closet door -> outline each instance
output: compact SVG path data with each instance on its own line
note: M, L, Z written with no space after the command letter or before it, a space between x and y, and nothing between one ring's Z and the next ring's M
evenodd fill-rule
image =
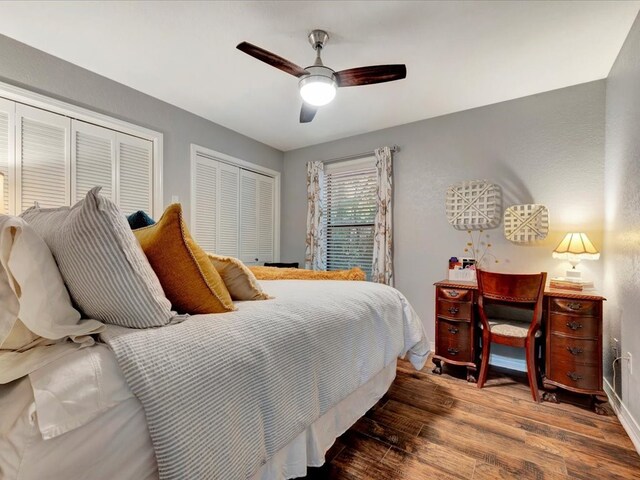
M239 232L239 205L240 183L240 170L238 167L219 162L218 190L217 188L219 211L217 217L217 249L215 253L228 256L238 257L239 247L238 248Z
M154 218L162 212L153 212L153 188L152 184L153 174L153 145L151 141L118 132L116 136L116 189L117 195L116 202L122 211L127 215L139 210L147 212Z
M17 200L16 211L21 212L30 207L37 201L41 207L57 207L69 205L71 199L70 176L70 151L69 144L71 125L71 120L67 117L16 103L17 138L16 187Z
M240 243L239 241L240 253L239 258L246 263L256 263L260 261L258 254L258 175L252 172L241 170L240 173Z
M116 198L116 135L115 131L76 120L72 120L72 145L71 154L72 204L84 198L87 192L97 185L102 187L101 194L113 200Z
M273 178L262 175L257 175L257 186L258 190L257 194L258 202L257 208L258 212L258 257L260 262L269 262L273 261L274 242L274 229L275 215L274 211L275 183Z
M13 164L15 144L15 103L4 99L0 99L0 172L4 175L3 190L2 188L3 195L0 199L1 213L7 213L11 214L15 213L14 196L9 194L14 191L15 182Z
M219 191L220 165L217 161L197 155L192 165L191 231L197 243L206 251L216 253L218 249L217 238L217 229L219 200Z

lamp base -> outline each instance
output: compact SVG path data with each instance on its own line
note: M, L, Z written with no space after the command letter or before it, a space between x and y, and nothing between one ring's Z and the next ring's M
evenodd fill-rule
M580 271L575 269L570 269L572 270L567 270L566 273L565 277L567 281L575 281L580 282L581 280L581 273Z

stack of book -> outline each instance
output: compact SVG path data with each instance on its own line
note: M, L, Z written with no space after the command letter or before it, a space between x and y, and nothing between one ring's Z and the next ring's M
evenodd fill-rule
M550 287L555 289L559 289L577 291L589 290L594 288L594 285L592 281L588 281L577 279L569 279L565 277L558 277L550 279Z

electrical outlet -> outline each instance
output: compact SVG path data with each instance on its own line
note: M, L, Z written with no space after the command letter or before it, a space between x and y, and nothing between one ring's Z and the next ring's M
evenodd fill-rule
M627 366L629 375L632 375L632 354L629 352L628 351L626 355L627 359Z

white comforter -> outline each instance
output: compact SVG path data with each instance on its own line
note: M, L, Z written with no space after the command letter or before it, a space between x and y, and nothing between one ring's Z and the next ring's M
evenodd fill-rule
M135 330L112 326L101 336L113 349L129 385L144 407L161 478L236 479L249 477L263 464L315 420L405 352L417 369L422 367L429 351L421 322L402 294L393 288L366 282L320 281L262 281L267 292L276 297L272 300L238 303L238 312L192 317L183 323L155 329Z

